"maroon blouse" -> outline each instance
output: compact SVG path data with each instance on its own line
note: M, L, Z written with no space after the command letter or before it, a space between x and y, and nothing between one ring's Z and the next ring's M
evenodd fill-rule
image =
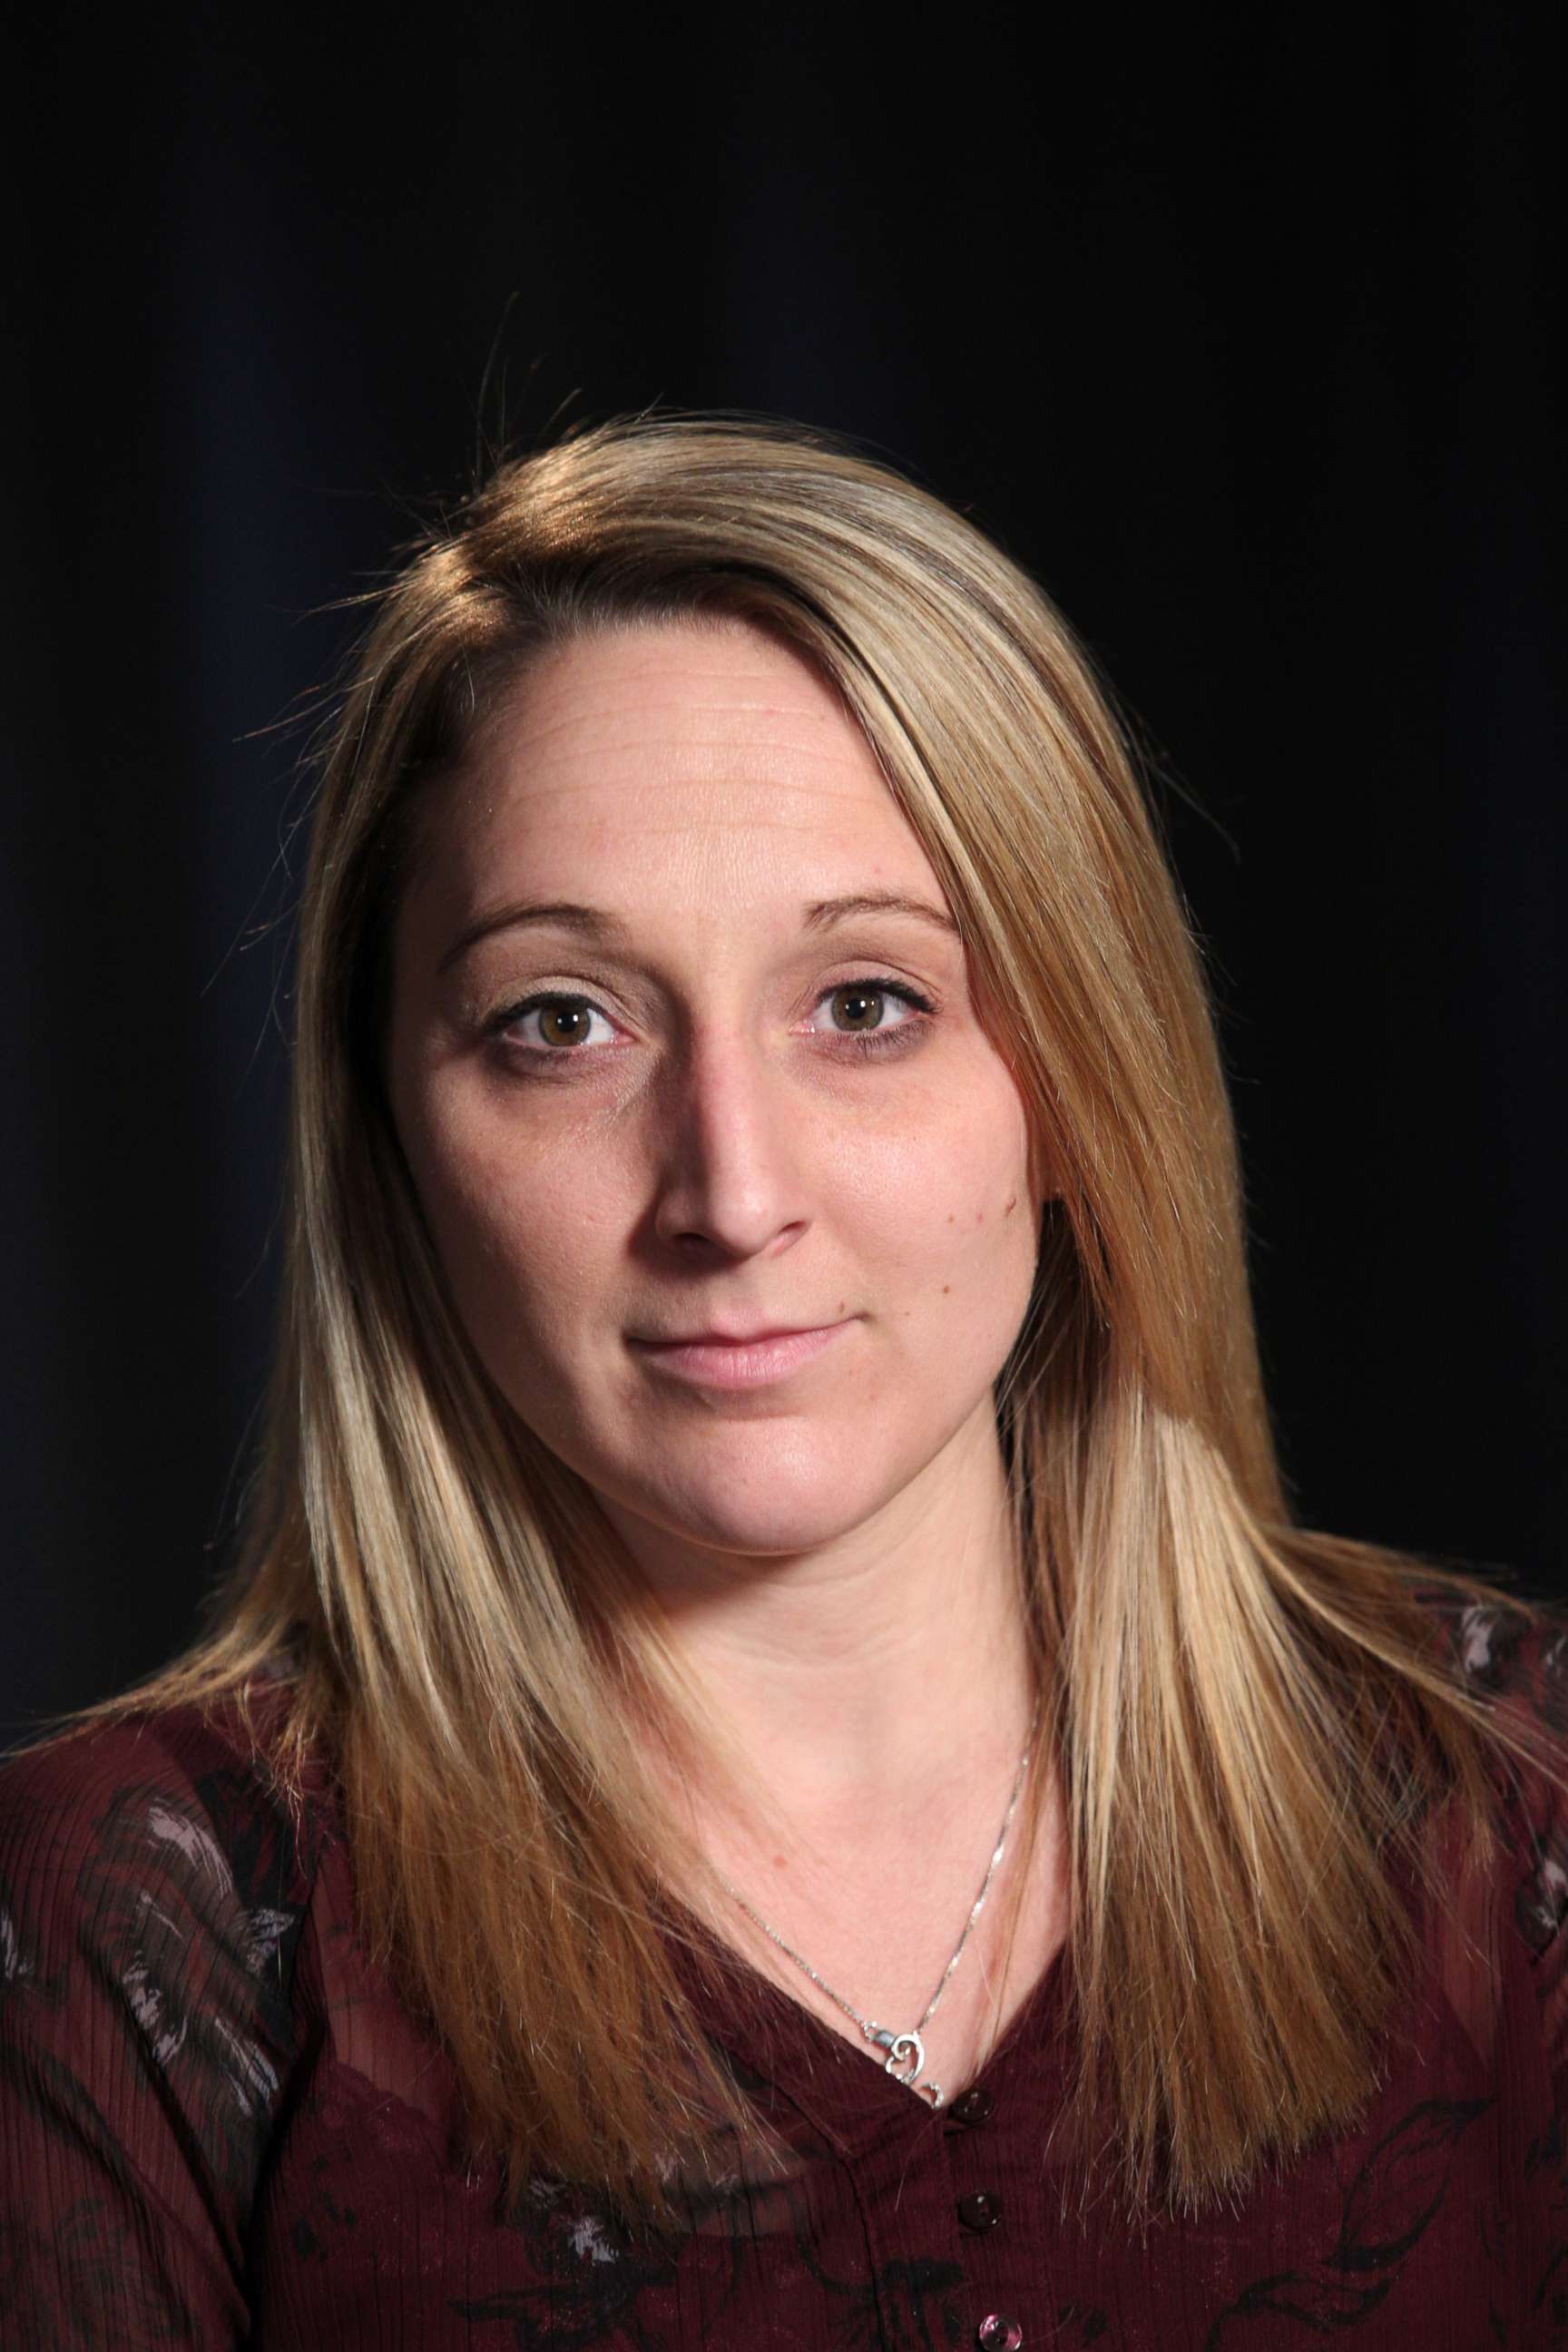
M1425 1917L1424 1959L1363 2121L1229 2206L1131 2233L1108 2208L1080 2219L1074 2182L1041 2153L1064 2081L1066 1959L1048 1970L971 2088L939 2113L737 1957L705 1996L707 2025L792 2149L792 2171L690 2199L681 2227L657 2247L629 2236L593 2194L542 2178L503 2215L493 2174L468 2172L455 2153L458 2111L448 2067L355 1944L346 1850L324 1797L296 1836L237 1734L178 1712L106 1729L11 1762L0 1775L0 2337L5 2347L229 2346L352 2352L396 2346L549 2352L715 2346L760 2352L934 2352L934 2347L1162 2347L1162 2352L1274 2352L1331 2337L1359 2352L1448 2352L1568 2344L1568 1808L1533 1774L1508 1803L1506 1859L1488 1873L1461 1874ZM1468 1674L1568 1733L1568 1626L1556 1619L1521 1641L1489 1607L1447 1619Z

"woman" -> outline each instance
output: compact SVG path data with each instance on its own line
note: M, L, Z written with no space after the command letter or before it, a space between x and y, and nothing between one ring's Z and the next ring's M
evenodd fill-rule
M1036 587L966 522L879 465L795 428L654 416L581 433L498 474L396 576L352 670L327 744L300 933L289 1250L272 1414L240 1574L209 1635L169 1673L7 1767L0 1838L6 1891L7 2345L1268 2346L1342 2328L1360 2347L1548 2341L1563 2231L1563 1643L1555 1623L1466 1578L1291 1524L1272 1452L1250 1318L1235 1144L1198 959L1116 728L1079 649Z

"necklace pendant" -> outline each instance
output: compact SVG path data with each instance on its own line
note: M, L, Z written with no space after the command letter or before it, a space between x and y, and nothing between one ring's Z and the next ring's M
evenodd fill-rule
M871 2023L866 2029L868 2038L888 2053L884 2064L885 2073L930 2099L933 2107L940 2107L943 2102L940 2084L921 2080L927 2065L922 2039L916 2029L897 2033Z

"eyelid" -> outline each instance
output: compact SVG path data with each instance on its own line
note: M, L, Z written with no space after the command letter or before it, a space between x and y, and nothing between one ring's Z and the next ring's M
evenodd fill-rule
M594 998L582 990L542 989L505 1004L484 1020L482 1033L513 1054L561 1060L589 1056L610 1049L604 1042L591 1046L552 1046L529 1041L507 1039L504 1033L517 1024L552 1006L562 1004L583 1007L598 1020L613 1024L613 1016Z
M936 1009L935 1001L910 983L900 982L889 975L866 972L847 981L836 982L819 992L813 1004L813 1009L841 991L863 988L890 997L902 1005L909 1018L890 1024L893 1029L914 1025L932 1017ZM876 1035L888 1034L883 1030L870 1033L832 1032L847 1041L857 1035Z

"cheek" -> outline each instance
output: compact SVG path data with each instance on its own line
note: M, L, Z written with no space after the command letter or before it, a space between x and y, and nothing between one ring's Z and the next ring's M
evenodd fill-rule
M980 1168L973 1161L952 1172L931 1238L942 1307L973 1325L977 1340L1005 1325L1008 1344L1025 1310L1037 1265L1037 1238L1022 1168Z
M560 1156L531 1154L520 1149L515 1130L504 1135L460 1117L416 1124L406 1147L415 1183L450 1292L465 1326L493 1374L501 1377L567 1337L576 1314L604 1286L606 1254L614 1251L615 1213L600 1185L589 1192L581 1163Z
M883 1139L874 1150L854 1154L845 1171L845 1191L855 1199L857 1218L863 1230L881 1230L891 1255L933 1262L949 1259L956 1269L1026 1249L1032 1222L1027 1177L1027 1131L1021 1103L1010 1088L976 1090L962 1110L951 1104L943 1114L913 1124L905 1137Z
M955 1371L975 1372L1006 1356L1026 1311L1038 1256L1038 1226L1028 1182L1027 1128L1019 1098L1010 1087L1001 1093L984 1090L964 1117L932 1122L906 1140L854 1155L831 1217L871 1280L867 1302L919 1353L936 1348Z

